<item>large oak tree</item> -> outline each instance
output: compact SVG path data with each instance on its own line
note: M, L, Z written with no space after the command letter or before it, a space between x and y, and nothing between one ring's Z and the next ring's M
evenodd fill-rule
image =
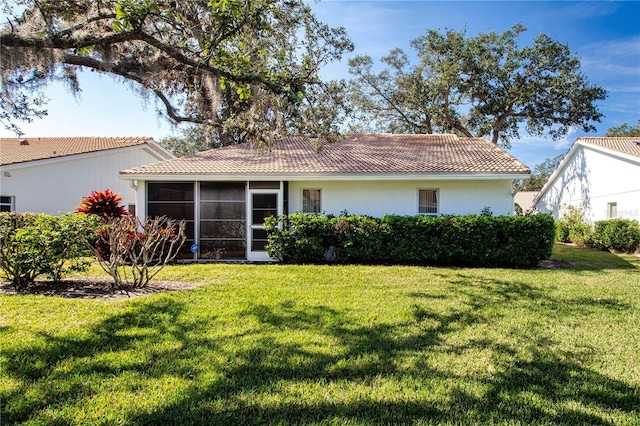
M539 35L530 46L519 47L519 37L526 29L520 24L502 33L482 33L475 37L467 37L465 31L447 31L443 34L432 29L411 43L418 60L413 62L402 49L395 49L382 59L383 70L377 72L371 56L359 56L350 60L350 71L355 77L352 88L352 99L356 110L362 114L360 123L367 123L370 130L398 133L452 133L468 137L486 137L508 148L511 140L518 138L522 130L534 135L548 134L553 138L562 138L573 126L585 131L595 131L593 123L599 121L602 116L595 103L606 98L606 92L601 86L590 84L584 74L580 73L580 61L567 47L545 35Z
M174 123L189 123L203 130L214 131L218 143L227 144L246 140L261 141L288 131L329 134L337 130L336 109L328 108L335 98L335 88L320 81L318 74L320 67L354 48L343 28L332 28L318 21L303 0L0 0L0 5L9 18L0 29L0 61L2 65L2 87L0 93L0 122L20 133L17 124L20 120L31 120L47 113L43 90L51 81L64 80L74 92L79 91L78 71L84 69L109 75L126 84L143 96L156 99L165 116Z

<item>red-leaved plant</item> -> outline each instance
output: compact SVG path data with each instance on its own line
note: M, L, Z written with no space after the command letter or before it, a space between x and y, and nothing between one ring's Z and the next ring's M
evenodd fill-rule
M76 207L75 212L78 213L84 213L90 215L97 215L105 222L112 218L116 218L128 215L126 208L121 204L122 198L119 194L115 193L108 189L100 192L96 191L92 191L89 196L83 198L80 204Z
M106 224L116 219L123 217L128 216L128 212L122 203L122 198L119 194L112 192L109 188L102 191L91 191L90 195L84 197L79 205L75 208L75 213L81 213L98 216L104 225L100 227L96 230L98 236L97 240L90 243L91 248L93 249L97 256L108 259L111 255L111 247L104 237L106 234Z

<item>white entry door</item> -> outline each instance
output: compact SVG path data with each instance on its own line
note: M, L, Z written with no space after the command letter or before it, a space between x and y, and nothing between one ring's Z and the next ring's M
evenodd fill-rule
M249 189L249 198L247 220L247 259L250 261L267 261L271 259L264 250L267 243L267 234L264 228L264 218L271 216L275 216L282 213L281 192L277 190L255 189Z

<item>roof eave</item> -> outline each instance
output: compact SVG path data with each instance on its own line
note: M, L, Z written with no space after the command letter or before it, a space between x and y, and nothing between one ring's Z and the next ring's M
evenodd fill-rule
M163 148L152 140L146 140L140 143L126 146L98 149L84 152L68 153L52 156L8 163L4 163L1 165L3 169L9 169L14 170L31 167L54 164L71 160L101 156L107 154L117 153L142 149L147 151L151 155L155 157L160 161L170 160L176 158L173 154Z
M178 158L178 157L158 143L152 138L146 139L146 144L149 149L155 152L157 156L158 156L164 160L169 160Z
M640 164L640 157L613 149L601 146L596 144L590 143L587 141L579 140L577 143L584 147L610 155L616 157L624 159L628 161Z
M549 177L546 182L533 200L531 205L535 207L538 203L553 185L562 172L566 167L570 160L574 155L577 150L583 145L579 143L575 142L566 153L560 163L556 169Z

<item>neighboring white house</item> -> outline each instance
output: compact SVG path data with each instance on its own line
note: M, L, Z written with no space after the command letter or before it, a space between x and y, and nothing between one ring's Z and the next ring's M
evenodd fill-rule
M519 206L520 210L519 214L520 213L525 213L529 211L533 208L533 202L539 191L518 191L515 195L514 199L514 203L516 206L516 210Z
M640 137L584 137L576 140L557 169L551 176L535 199L534 204L539 212L552 214L556 218L562 217L564 206L568 205L583 208L586 220L592 223L609 218L626 218L640 220Z
M479 138L459 138L453 135L351 135L339 142L324 145L317 153L318 140L307 136L290 137L280 140L270 149L253 147L247 144L225 147L185 157L122 171L121 178L134 181L138 189L137 212L139 217L163 215L178 219L186 219L188 241L198 259L221 257L231 259L269 260L265 252L266 234L263 228L264 218L271 215L294 212L321 213L339 215L342 211L379 217L388 214L411 215L478 214L487 207L496 215L509 215L513 213L512 181L528 178L530 173L526 166L488 140Z
M155 142L152 138L142 137L80 137L22 138L0 138L0 211L33 212L54 214L73 211L83 198L93 190L100 191L108 189L121 195L126 206L135 206L135 192L130 183L119 179L120 170L159 161L176 158Z

